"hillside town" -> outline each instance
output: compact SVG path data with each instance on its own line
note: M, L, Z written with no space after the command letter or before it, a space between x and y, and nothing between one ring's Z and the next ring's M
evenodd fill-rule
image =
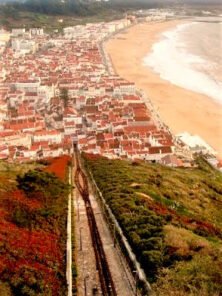
M103 50L103 43L116 33L132 25L135 20L132 16L128 18L108 23L96 23L64 28L63 34L47 35L42 28L33 28L28 30L22 28L12 29L11 33L0 29L0 159L20 162L50 157L54 157L72 152L74 142L80 151L104 156L112 159L117 158L158 162L172 167L192 166L194 152L203 153L209 155L213 166L221 166L213 149L203 143L190 146L187 137L179 135L178 137L173 136L169 129L161 120L148 98L136 88L134 83L127 81L116 74L111 59Z

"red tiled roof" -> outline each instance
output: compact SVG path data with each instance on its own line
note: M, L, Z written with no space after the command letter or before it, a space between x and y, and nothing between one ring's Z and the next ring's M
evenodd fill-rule
M162 146L160 147L156 146L154 147L150 147L149 150L149 154L161 154L172 153L172 148L169 146Z

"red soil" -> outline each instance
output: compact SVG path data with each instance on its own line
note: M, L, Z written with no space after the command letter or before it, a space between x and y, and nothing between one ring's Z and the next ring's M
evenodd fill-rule
M46 171L52 173L53 173L59 178L62 180L65 180L66 177L67 167L68 164L70 160L71 162L71 157L65 155L60 157L54 158L49 160L49 164L45 170Z

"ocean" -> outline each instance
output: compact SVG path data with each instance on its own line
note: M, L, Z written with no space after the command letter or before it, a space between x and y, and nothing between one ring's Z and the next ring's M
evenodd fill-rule
M151 52L144 59L144 64L150 67L164 79L178 86L203 94L216 100L222 104L222 22L212 21L193 21L189 23L179 25L175 28L165 32L160 36L160 40L154 44Z

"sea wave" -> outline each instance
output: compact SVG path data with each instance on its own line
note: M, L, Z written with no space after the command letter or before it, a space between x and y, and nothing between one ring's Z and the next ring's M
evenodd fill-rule
M208 96L222 103L222 82L217 80L211 73L210 71L213 66L212 62L192 53L188 52L184 39L180 38L182 32L192 26L197 25L196 21L191 23L183 24L178 26L174 29L163 33L161 39L153 45L152 52L145 57L143 61L144 65L151 67L155 72L159 74L161 78L166 80L176 85Z

